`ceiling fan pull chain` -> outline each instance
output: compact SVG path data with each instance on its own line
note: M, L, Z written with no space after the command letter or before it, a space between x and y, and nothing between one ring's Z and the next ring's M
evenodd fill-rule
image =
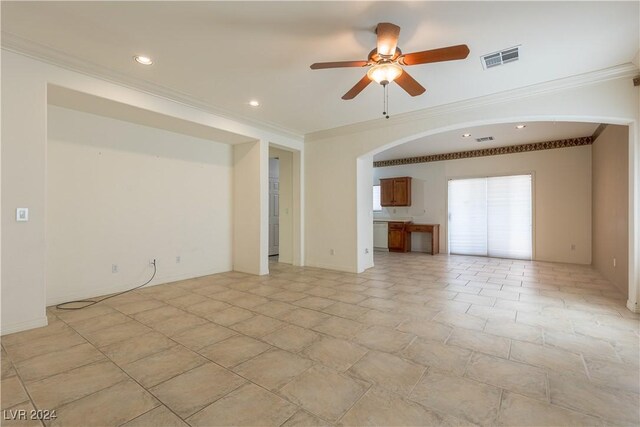
M384 85L385 106L385 112L382 114L385 114L385 118L388 119L389 119L389 110L388 91L388 84Z
M386 86L383 85L383 116L386 115L387 111L386 110Z

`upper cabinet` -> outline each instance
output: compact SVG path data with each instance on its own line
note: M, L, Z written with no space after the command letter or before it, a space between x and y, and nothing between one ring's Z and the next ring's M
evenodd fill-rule
M380 179L381 193L381 206L385 207L411 206L411 177L399 177L393 178Z

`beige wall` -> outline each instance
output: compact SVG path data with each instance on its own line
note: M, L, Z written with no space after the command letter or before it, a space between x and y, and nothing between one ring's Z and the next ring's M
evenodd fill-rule
M412 176L412 206L405 208L384 208L382 215L413 218L415 223L441 223L440 251L447 253L447 179L454 178L505 175L532 173L533 177L534 239L534 260L587 264L591 264L591 146L576 147L514 154L425 163L402 166L374 168L374 184L381 178L399 176ZM422 242L418 239L427 237L418 233L413 239L413 248L420 250Z
M621 126L609 125L593 144L592 152L593 188L593 257L593 266L610 281L615 284L624 295L628 297L628 257L629 239L628 216L628 147L629 131L627 126Z
M153 284L231 270L231 146L64 108L48 106L47 186L47 270L46 301L48 305L123 290L144 282L153 273L148 261L156 258L158 270ZM112 273L112 265L118 265L118 273Z

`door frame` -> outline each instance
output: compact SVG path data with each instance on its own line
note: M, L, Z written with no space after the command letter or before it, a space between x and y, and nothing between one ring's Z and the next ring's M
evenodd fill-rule
M272 157L271 150L273 149L283 151L291 154L291 195L292 201L290 213L291 217L291 260L284 263L292 262L290 263L295 266L304 266L305 262L305 251L304 228L305 224L304 207L304 149L300 150L271 142L268 144L266 157ZM268 236L264 244L264 261L268 266L268 257L269 247ZM268 204L268 172L263 176L267 183L263 188L266 193L264 196ZM269 214L268 209L264 214L263 220L268 224ZM282 254L283 239L279 240L280 247L279 252ZM280 216L280 230L282 233L282 216ZM282 185L280 185L280 197L282 197ZM281 257L278 262L283 262ZM273 157L277 157L274 152Z
M269 257L279 255L279 239L280 241L279 230L280 223L279 214L279 199L276 204L275 201L273 208L275 213L277 203L277 213L276 215L272 215L272 185L276 183L277 194L279 198L279 177L274 177L270 176L269 179ZM278 232L274 234L272 226L273 226L272 219L273 216L277 217L277 224ZM272 253L272 249L276 248L277 253Z

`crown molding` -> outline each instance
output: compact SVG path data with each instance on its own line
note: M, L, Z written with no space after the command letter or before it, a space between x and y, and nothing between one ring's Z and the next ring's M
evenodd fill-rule
M592 136L583 137L515 145L498 147L447 153L419 156L414 157L379 161L374 161L374 167L384 167L395 166L442 161L481 157L531 152L536 151L565 148L576 147L593 144L595 138Z
M183 92L178 91L141 79L135 78L49 47L29 40L13 34L1 31L1 43L2 49L35 59L55 66L103 80L187 106L208 113L244 124L266 132L278 134L299 141L304 139L304 135L282 127L276 124L265 121L260 121L240 116L227 110L204 103Z
M636 77L638 69L632 62L600 70L518 88L456 102L399 114L387 119L376 119L305 134L305 143L323 139L356 133L367 130L378 129L401 124L425 120L438 115L446 115L475 108L503 103L519 99L551 93L573 88L583 87L611 80Z
M566 89L580 87L615 79L637 77L638 67L630 63L515 89L396 115L387 120L375 119L309 133L305 135L270 122L256 120L240 116L228 110L213 106L193 98L191 95L156 84L143 79L138 79L71 55L7 32L1 31L1 45L3 49L69 70L97 78L174 102L269 132L277 134L293 139L308 142L406 123L423 120L438 115L449 114L470 109L558 91Z

